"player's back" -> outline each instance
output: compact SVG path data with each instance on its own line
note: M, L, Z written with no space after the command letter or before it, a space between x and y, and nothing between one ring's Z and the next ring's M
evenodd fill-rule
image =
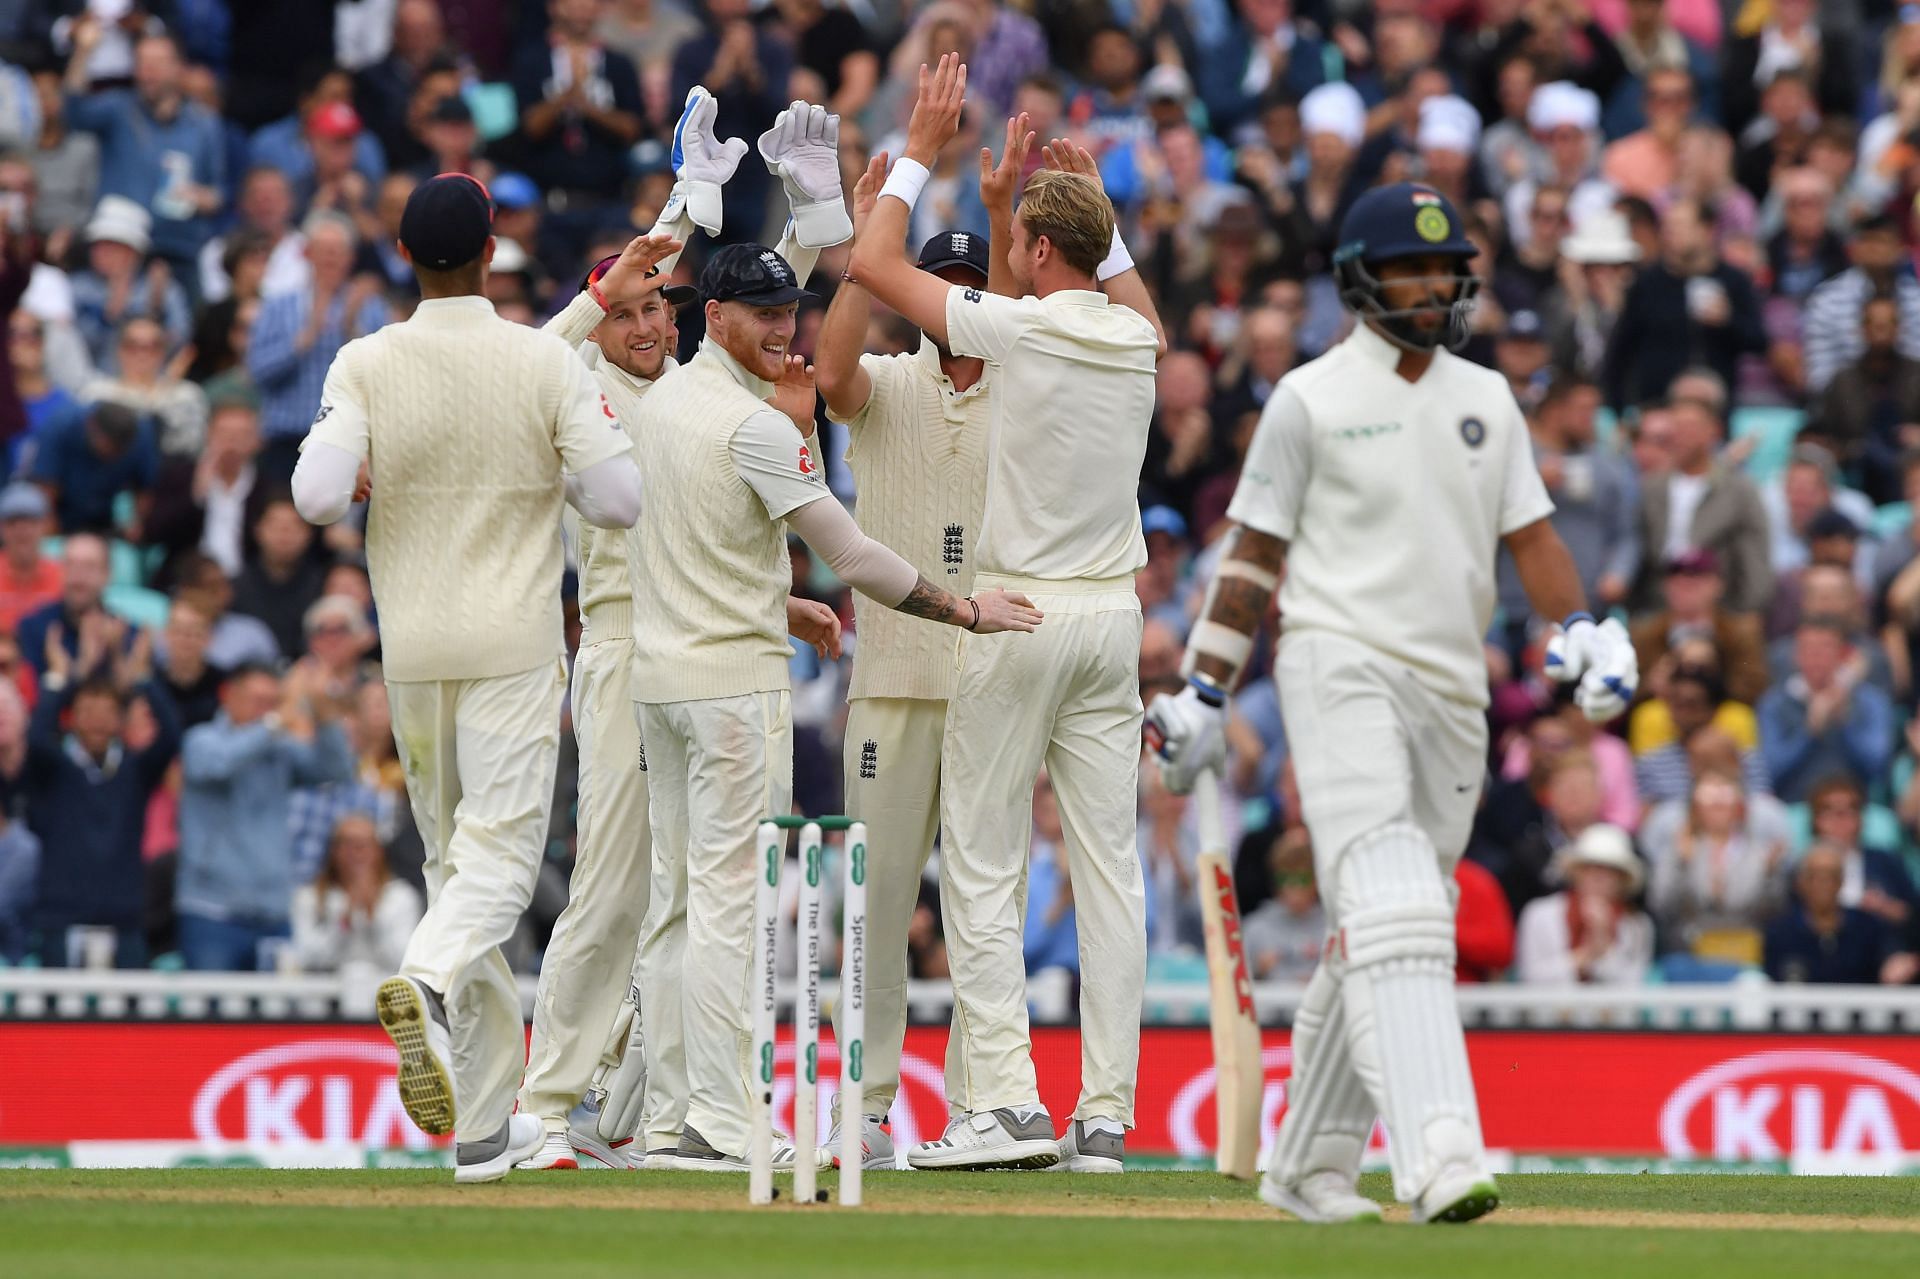
M564 498L555 425L577 356L555 337L499 319L483 298L424 301L413 318L358 340L341 353L368 413L368 467L375 481L366 534L371 574L382 621L383 649L392 678L476 678L528 669L560 653L561 546L557 531Z
M1147 319L1093 291L1061 290L1042 298L1011 299L955 288L948 309L950 339L956 353L981 355L1002 367L997 383L986 512L977 553L981 572L1059 580L1115 578L1134 574L1147 562L1136 494L1154 407L1157 336Z

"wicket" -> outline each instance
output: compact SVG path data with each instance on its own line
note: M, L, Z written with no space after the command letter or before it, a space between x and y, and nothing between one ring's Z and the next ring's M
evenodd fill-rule
M844 1206L860 1205L863 1164L863 1054L866 969L866 825L841 815L810 818L778 816L762 821L757 835L761 856L755 896L755 1003L752 1024L755 1079L752 1097L749 1203L770 1204L775 1196L772 1178L773 1116L777 1014L777 948L779 887L787 830L799 828L802 877L798 913L798 978L794 1014L794 1199L804 1205L818 1200L816 1154L823 862L822 831L842 831L845 856L841 972L840 1113L842 1118L838 1201Z

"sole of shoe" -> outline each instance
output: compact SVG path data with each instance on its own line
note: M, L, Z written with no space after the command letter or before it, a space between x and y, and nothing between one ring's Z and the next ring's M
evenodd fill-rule
M455 1184L480 1184L503 1179L518 1164L535 1153L544 1145L545 1133L537 1129L527 1143L518 1147L510 1146L499 1156L479 1164L457 1167L455 1173Z
M909 1164L912 1168L933 1171L985 1171L1040 1170L1051 1168L1060 1161L1057 1143L1048 1139L1036 1139L1008 1144L989 1151L949 1152L917 1159L910 1155Z
M395 1046L399 1058L398 1087L404 1111L424 1133L441 1136L452 1132L455 1125L454 1091L450 1074L431 1050L427 1041L430 1014L416 986L407 979L396 977L381 983L376 996L376 1018Z
M634 1160L632 1165L637 1171L674 1171L676 1154L671 1150L655 1150L644 1153Z
M689 1156L681 1156L676 1154L668 1166L671 1170L680 1171L708 1173L745 1173L749 1170L744 1162L735 1162L723 1159L712 1159Z
M1357 1211L1351 1216L1330 1216L1315 1209L1304 1200L1286 1188L1271 1183L1263 1177L1258 1190L1259 1198L1268 1205L1293 1216L1300 1221L1311 1224L1374 1224L1383 1221L1383 1214L1376 1205L1370 1212Z
M1120 1174L1125 1172L1123 1160L1081 1153L1064 1156L1048 1171L1099 1174Z
M1466 1193L1452 1199L1436 1211L1421 1214L1420 1220L1425 1223L1463 1223L1472 1221L1488 1214L1499 1206L1498 1188L1490 1179L1475 1183Z
M549 1162L542 1162L537 1155L516 1165L517 1169L523 1171L566 1170L577 1170L580 1166L574 1156L561 1156Z

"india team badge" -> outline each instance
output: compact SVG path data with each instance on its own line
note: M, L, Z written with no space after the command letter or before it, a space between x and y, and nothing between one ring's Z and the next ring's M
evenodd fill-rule
M1451 233L1450 221L1443 209L1433 205L1427 205L1416 212L1414 220L1414 229L1421 238L1430 243L1439 243L1447 239Z
M1477 449L1481 447L1485 440L1487 432L1484 423L1476 417L1467 417L1460 422L1459 430L1462 438L1470 448Z

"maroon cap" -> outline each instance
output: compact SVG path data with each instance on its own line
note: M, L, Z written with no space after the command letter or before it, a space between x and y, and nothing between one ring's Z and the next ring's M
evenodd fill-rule
M1670 575L1701 576L1717 575L1721 571L1718 559L1714 552L1705 548L1692 548L1670 558L1667 564L1667 571Z

